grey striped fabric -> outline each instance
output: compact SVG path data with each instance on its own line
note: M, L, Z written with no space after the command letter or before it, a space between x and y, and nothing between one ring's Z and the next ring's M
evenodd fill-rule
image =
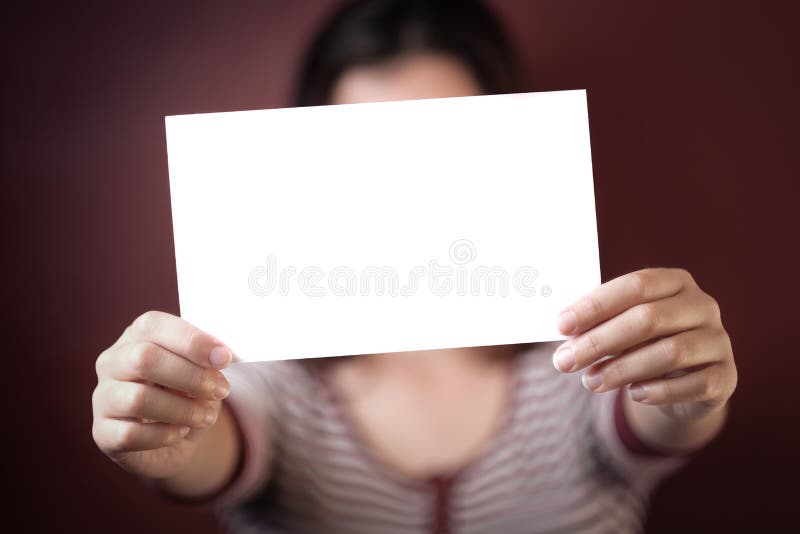
M649 496L658 482L685 464L688 458L646 455L629 450L621 440L613 417L617 391L593 395L580 384L580 374L561 374L553 368L551 355L560 342L536 344L517 357L511 406L501 431L497 433L479 458L455 474L422 480L402 476L371 456L328 386L307 368L295 361L236 364L225 372L233 388L227 402L240 425L245 449L241 473L214 502L227 531L239 533L273 532L278 533L448 533L459 534L565 532L574 533L641 532Z

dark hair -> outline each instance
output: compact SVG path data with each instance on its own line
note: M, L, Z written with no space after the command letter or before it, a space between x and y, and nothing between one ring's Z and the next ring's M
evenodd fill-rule
M343 72L351 67L379 63L409 52L422 51L434 51L448 54L463 62L471 69L485 94L517 92L518 76L517 60L512 47L497 17L485 6L476 0L356 0L337 10L325 23L307 53L302 65L295 92L295 106L321 105L328 103L332 89Z

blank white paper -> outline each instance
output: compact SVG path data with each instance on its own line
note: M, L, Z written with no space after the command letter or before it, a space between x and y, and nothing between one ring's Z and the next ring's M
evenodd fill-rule
M586 92L568 91L435 99L173 116L165 118L178 286L182 317L227 343L240 359L250 361L361 354L544 341L563 339L556 326L557 312L601 283L600 276Z

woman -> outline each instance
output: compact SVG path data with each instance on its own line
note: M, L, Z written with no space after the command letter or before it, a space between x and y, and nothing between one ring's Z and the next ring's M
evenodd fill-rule
M624 532L641 530L648 497L655 485L720 432L737 378L731 346L715 300L700 290L688 272L680 269L644 269L607 282L563 311L555 320L569 341L518 346L478 347L327 359L230 365L234 357L225 344L175 316L151 311L137 318L97 360L98 385L93 396L94 437L101 450L123 467L175 498L214 502L232 530L239 532ZM337 13L318 37L305 62L297 94L298 106L513 92L516 88L515 62L497 20L483 6L471 1L376 0L355 2Z

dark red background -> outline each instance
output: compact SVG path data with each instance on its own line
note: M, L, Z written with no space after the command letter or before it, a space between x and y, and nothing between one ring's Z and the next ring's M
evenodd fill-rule
M31 532L44 527L123 532L160 531L215 532L214 519L208 511L165 503L99 454L91 439L90 395L95 383L93 361L134 316L150 308L178 312L163 119L164 115L285 106L296 62L315 25L332 1L50 3L3 12L3 135L4 251L4 324L12 343L2 349L11 389L5 396L4 441L13 446L4 483L13 492L12 513L22 513ZM741 373L731 419L723 435L686 469L663 486L654 499L649 532L777 530L795 519L799 447L796 403L800 365L797 340L798 164L798 14L791 1L516 1L496 2L523 54L531 90L588 88L603 280L645 266L684 266L720 302Z

